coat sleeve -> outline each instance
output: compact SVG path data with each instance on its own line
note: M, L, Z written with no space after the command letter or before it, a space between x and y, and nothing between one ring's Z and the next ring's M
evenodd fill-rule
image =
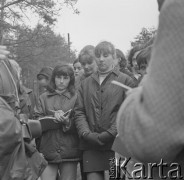
M114 109L114 111L111 116L110 118L112 119L111 122L113 122L111 126L107 131L108 132L113 136L115 137L117 134L117 127L116 120L118 111L120 107L119 105L116 105ZM121 79L117 80L120 81L120 83L122 83L130 87L134 88L136 85L132 78L125 74L124 75ZM121 96L122 100L122 104L125 98L125 94L124 92L122 98Z
M159 25L157 37L153 48L151 60L148 69L148 73L146 78L143 82L141 87L137 88L130 94L122 105L119 111L117 121L118 135L120 142L121 155L133 157L138 160L144 162L159 162L162 157L167 161L171 161L183 150L184 136L184 109L183 111L184 103L184 85L183 81L184 73L184 38L183 34L184 30L184 23L182 23L184 19L184 1L182 0L174 1L176 0L167 0L164 4L160 14Z
M5 166L12 154L14 150L15 149L22 144L22 131L20 122L15 116L13 111L1 97L0 99L0 115L1 113L0 120L0 161L0 178L2 173L1 171L3 171L2 167L6 167Z
M83 92L82 83L79 89L77 94L77 98L74 109L75 115L75 122L78 133L80 137L82 136L84 132L89 133L87 132L91 132L89 126L88 122L87 121L86 113L83 96Z
M133 88L137 86L137 82L136 82L129 76L127 76L125 81L125 85L129 86L129 87Z

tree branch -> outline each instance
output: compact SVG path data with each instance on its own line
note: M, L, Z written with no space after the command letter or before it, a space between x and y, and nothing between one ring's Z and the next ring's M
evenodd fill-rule
M0 6L0 10L4 9L12 5L25 1L26 0L16 0L16 1L9 3L1 7Z

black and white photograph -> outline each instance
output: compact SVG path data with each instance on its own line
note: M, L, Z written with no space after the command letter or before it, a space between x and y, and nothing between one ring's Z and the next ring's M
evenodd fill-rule
M184 0L0 0L0 180L138 180L184 180L184 62Z

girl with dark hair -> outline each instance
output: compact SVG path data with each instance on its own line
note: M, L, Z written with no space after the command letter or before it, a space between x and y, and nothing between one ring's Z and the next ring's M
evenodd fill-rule
M38 110L40 116L44 116L53 115L56 119L56 123L58 123L58 128L56 129L46 131L42 136L39 148L39 151L43 154L45 158L48 162L48 165L41 177L42 180L56 180L58 170L60 175L58 179L65 180L75 180L77 171L77 164L79 160L78 140L78 136L73 121L73 115L72 111L69 115L65 116L64 117L64 113L73 108L75 101L76 101L75 86L74 87L75 81L74 72L72 68L68 65L57 65L54 69L52 73L51 79L48 87L48 91L44 93L40 96Z
M77 77L83 74L83 69L81 63L80 64L79 59L76 59L73 63L73 65L75 77Z

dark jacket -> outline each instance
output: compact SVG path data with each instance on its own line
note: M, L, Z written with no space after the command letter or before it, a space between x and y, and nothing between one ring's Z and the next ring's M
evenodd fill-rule
M30 143L31 139L25 139L22 129L23 125L20 122L17 109L19 106L18 90L17 89L19 82L18 77L15 71L7 59L3 61L0 61L0 180L36 180L41 174L45 168L47 163L44 159L39 153Z
M80 75L75 78L75 88L78 89L79 89L80 86L82 81L88 77L90 76L88 75L87 77L84 73Z
M91 144L82 139L83 133L88 132L95 132L100 133L106 131L115 137L117 133L116 124L116 116L120 106L125 98L125 91L120 87L111 83L112 79L118 81L128 86L134 86L132 79L127 75L120 72L115 68L105 79L101 85L99 83L98 72L94 73L89 77L82 81L81 85L78 91L78 95L77 100L75 106L75 120L76 126L78 130L79 136L81 137L80 148L85 149L96 148ZM99 149L110 150L113 140L112 141L103 146Z
M47 130L49 131L43 133L40 144L39 151L44 154L44 156L48 162L53 163L59 163L63 161L80 159L79 158L80 156L80 152L78 147L79 141L77 131L75 127L75 125L73 121L73 117L70 117L71 125L66 131L63 124L60 128L53 130ZM53 93L46 91L48 92L43 93L40 97L38 109L38 114L41 116L53 115L53 114L52 110L56 111L58 110L62 110L65 112L69 110L69 109L73 109L74 104L76 100L76 95L72 96L68 91L60 95L58 93L54 92Z
M131 71L130 72L128 68L121 68L120 71L121 72L128 75L129 76L133 79L135 85L138 86L139 82L134 76L134 75Z
M33 118L35 103L34 99L34 95L32 89L29 89L22 85L21 85L19 90L19 94L20 106L21 112L22 114L26 114L28 118L32 119Z

